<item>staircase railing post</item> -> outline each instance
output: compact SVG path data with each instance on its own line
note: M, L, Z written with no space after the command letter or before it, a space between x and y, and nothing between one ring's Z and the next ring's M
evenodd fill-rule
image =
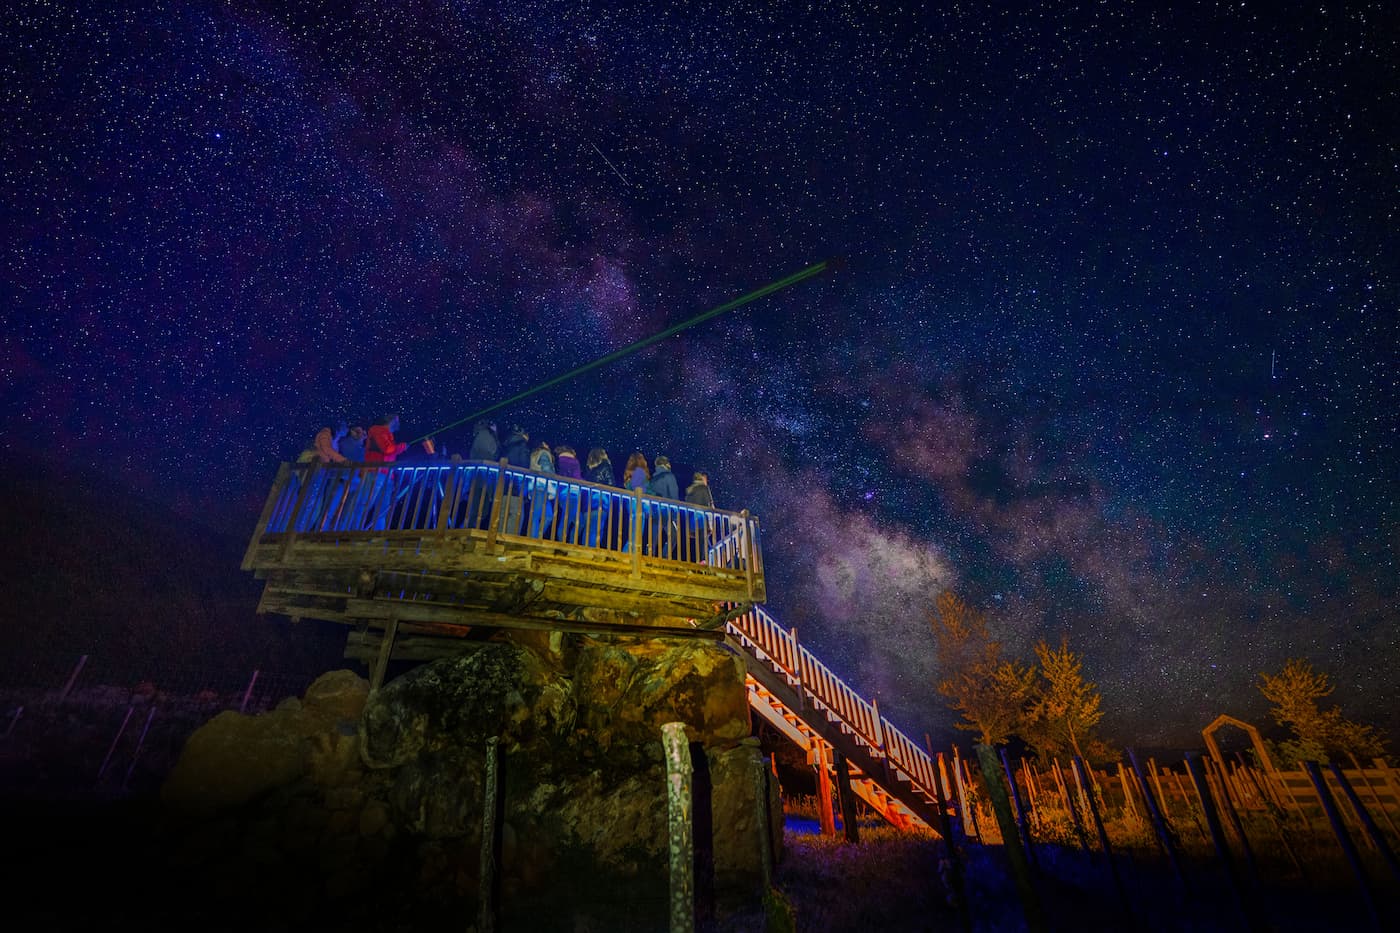
M793 672L797 680L796 689L800 711L806 711L807 703L802 667L802 648L799 640L797 627L793 625L791 632L794 667Z
M743 524L743 544L742 553L746 579L747 597L751 603L754 598L754 553L755 549L754 536L751 531L752 520L748 510L744 509L741 513Z
M500 458L498 465L498 470L491 508L486 542L488 549L495 546L501 519L500 513L503 496L505 476L509 461L505 458Z

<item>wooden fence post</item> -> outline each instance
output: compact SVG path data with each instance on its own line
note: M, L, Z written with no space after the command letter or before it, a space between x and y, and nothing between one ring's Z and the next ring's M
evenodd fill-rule
M1016 820L1017 833L1025 848L1026 856L1030 866L1038 871L1039 867L1030 837L1030 830L1026 814L1005 746L996 750L1005 775ZM981 755L979 750L979 760Z
M1391 778L1393 769L1390 769L1384 759L1374 758L1372 762L1373 769L1381 773L1382 788L1390 792L1395 802L1396 807L1400 809L1400 782L1392 782ZM1390 809L1380 802L1377 797L1377 805L1395 837L1400 838L1400 832L1390 814Z
M1347 831L1340 812L1316 762L1304 761L1303 767L1314 787L1325 815L1332 828L1340 847L1356 878L1371 919L1378 930L1381 926L1375 899L1358 852Z
M121 739L134 712L134 705L129 705L121 724L108 749L97 775L96 783L100 784Z
M1225 842L1223 828L1207 783L1206 774L1199 759L1189 754L1184 760L1193 784L1218 857L1222 864L1238 910L1248 926L1253 926L1250 912L1246 910L1240 883Z
M22 716L25 708L22 704L12 712L9 723L5 731L0 738L8 738L13 731L16 725Z
M61 690L58 699L60 702L65 701L71 692L89 659L87 654L80 655L80 657Z
M1151 775L1157 792L1157 799L1161 808L1162 814L1165 819L1170 820L1171 816L1169 802L1166 795L1163 790L1157 765L1154 758L1149 757L1148 764L1148 768Z
M1034 931L1046 929L1039 899L1032 882L1027 854L1022 847L1021 837L1001 775L1002 766L996 750L986 744L977 744L975 748L991 805L1002 835L1003 847L1009 859L1028 928Z
M128 785L150 729L152 722L157 710L156 706L152 704L129 763L120 787L125 791Z
M1130 764L1140 786L1141 792L1159 842L1168 859L1171 868L1181 889L1185 891L1187 887L1186 879L1180 863L1176 849L1160 808L1152 793L1133 749L1129 748L1127 752Z
M964 833L968 838L975 838L979 843L983 842L975 810L969 801L964 779L964 772L958 749L954 745L953 750L953 768L959 803L962 814ZM967 832L970 825L971 833Z
M1386 839L1338 765L1330 762L1329 767L1338 784L1354 809L1365 831L1369 836L1375 848L1381 855L1391 874L1393 880L1400 885L1400 864Z
M483 796L483 808L480 855L478 933L495 933L499 912L499 882L498 861L500 856L503 836L502 820L503 810L500 789L500 737L493 736L487 739L485 751L485 766Z
M1131 912L1131 905L1129 901L1114 859L1109 839L1098 806L1093 787L1084 776L1085 764L1082 758L1076 755L1072 757L1071 762L1075 772L1077 782L1086 793L1089 811L1095 826L1097 835L1113 881L1125 909Z
M260 669L255 669L243 694L239 709L240 714L245 714L255 686L260 674Z
M684 722L671 722L661 727L667 772L668 827L670 884L669 909L669 928L672 933L692 933L695 927L694 890L694 858L692 832L692 764Z
M1228 788L1228 778L1224 773L1224 766L1218 761L1212 758L1207 758L1204 763L1208 779L1213 767L1216 779L1215 784L1219 789L1219 806L1224 813L1234 834L1238 837L1252 883L1257 885L1261 879L1253 849L1237 811L1234 802L1238 795L1232 795Z

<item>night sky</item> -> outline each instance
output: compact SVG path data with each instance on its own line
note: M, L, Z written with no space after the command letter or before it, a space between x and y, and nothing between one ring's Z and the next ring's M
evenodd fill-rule
M1188 743L1219 712L1266 722L1254 676L1296 654L1333 675L1344 711L1396 730L1400 659L1397 619L1400 241L1400 45L1390 4L1145 4L947 4L940 13L872 12L870 4L652 3L164 3L133 11L20 1L0 12L0 382L8 447L62 452L215 527L247 535L275 471L324 423L401 411L406 440L830 255L847 265L500 414L552 443L607 447L619 468L632 448L709 470L719 506L752 509L764 523L770 610L909 732L948 735L924 611L945 585L985 607L1013 653L1064 633L1104 692L1106 733L1123 743ZM470 443L462 429L438 435L450 452Z

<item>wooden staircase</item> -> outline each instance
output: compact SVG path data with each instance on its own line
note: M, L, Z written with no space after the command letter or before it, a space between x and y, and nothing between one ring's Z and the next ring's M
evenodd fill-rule
M840 752L848 762L851 790L897 828L919 825L934 830L938 825L938 766L930 756L880 714L877 702L864 700L797 641L794 631L783 628L762 609L753 608L726 623L726 641L746 659L749 705L761 717L808 754L808 760L835 776L834 752Z

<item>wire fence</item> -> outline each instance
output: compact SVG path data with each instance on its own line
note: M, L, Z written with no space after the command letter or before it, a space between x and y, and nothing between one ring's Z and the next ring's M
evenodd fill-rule
M232 669L150 663L137 667L124 659L91 655L66 655L55 653L0 658L0 793L20 797L103 798L154 795L177 760L186 740L204 723L227 710L256 715L274 708L287 698L302 696L319 673Z

